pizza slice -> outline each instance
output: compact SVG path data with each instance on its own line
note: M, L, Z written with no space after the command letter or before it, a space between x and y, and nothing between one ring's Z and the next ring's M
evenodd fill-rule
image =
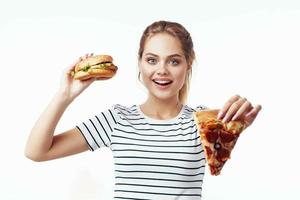
M217 119L217 117L219 110L206 110L194 112L194 117L201 140L204 151L210 171L212 175L219 175L224 165L229 158L238 138L245 127L245 124L241 121L231 121L227 123L223 123L222 121Z

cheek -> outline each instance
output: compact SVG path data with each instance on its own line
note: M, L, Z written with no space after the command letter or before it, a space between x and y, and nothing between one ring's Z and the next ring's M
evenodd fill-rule
M185 81L185 77L187 74L187 72L185 71L181 71L177 73L176 73L174 77L177 81L178 85L182 86L183 85Z
M148 84L152 81L150 80L151 78L151 73L152 75L151 71L140 68L140 78L144 85L150 85Z
M142 76L145 81L151 77L154 72L154 71L150 69L152 68L147 67L140 67L139 69L141 74L141 78Z

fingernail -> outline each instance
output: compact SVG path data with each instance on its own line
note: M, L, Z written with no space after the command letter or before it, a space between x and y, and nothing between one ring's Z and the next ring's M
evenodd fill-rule
M262 106L260 105L256 106L258 107L258 111L260 111L262 108Z
M235 115L232 119L232 121L235 121L237 118Z

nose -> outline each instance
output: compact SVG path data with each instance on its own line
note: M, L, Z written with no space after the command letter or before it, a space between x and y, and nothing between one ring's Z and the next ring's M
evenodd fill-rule
M157 70L157 74L160 75L164 75L168 74L168 70L166 65L162 63L162 64L159 65Z

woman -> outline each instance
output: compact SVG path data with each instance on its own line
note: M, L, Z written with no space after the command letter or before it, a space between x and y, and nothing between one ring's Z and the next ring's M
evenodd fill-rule
M138 54L139 78L148 91L148 96L144 104L127 107L118 104L92 117L70 130L54 136L54 130L63 113L73 100L92 83L94 79L83 81L73 80L70 74L76 64L80 59L69 67L63 75L60 88L46 109L35 124L29 137L25 152L26 156L35 161L45 161L75 154L89 150L93 151L104 146L109 147L113 152L115 168L115 199L201 199L202 182L204 174L205 158L195 123L192 116L193 111L205 108L202 105L194 109L185 104L192 70L192 66L195 56L192 39L186 29L178 23L163 21L157 21L146 28L140 41L140 48ZM260 104L254 107L245 98L235 95L228 100L220 111L219 116L224 122L241 118L247 122L248 126L253 122L261 108Z

